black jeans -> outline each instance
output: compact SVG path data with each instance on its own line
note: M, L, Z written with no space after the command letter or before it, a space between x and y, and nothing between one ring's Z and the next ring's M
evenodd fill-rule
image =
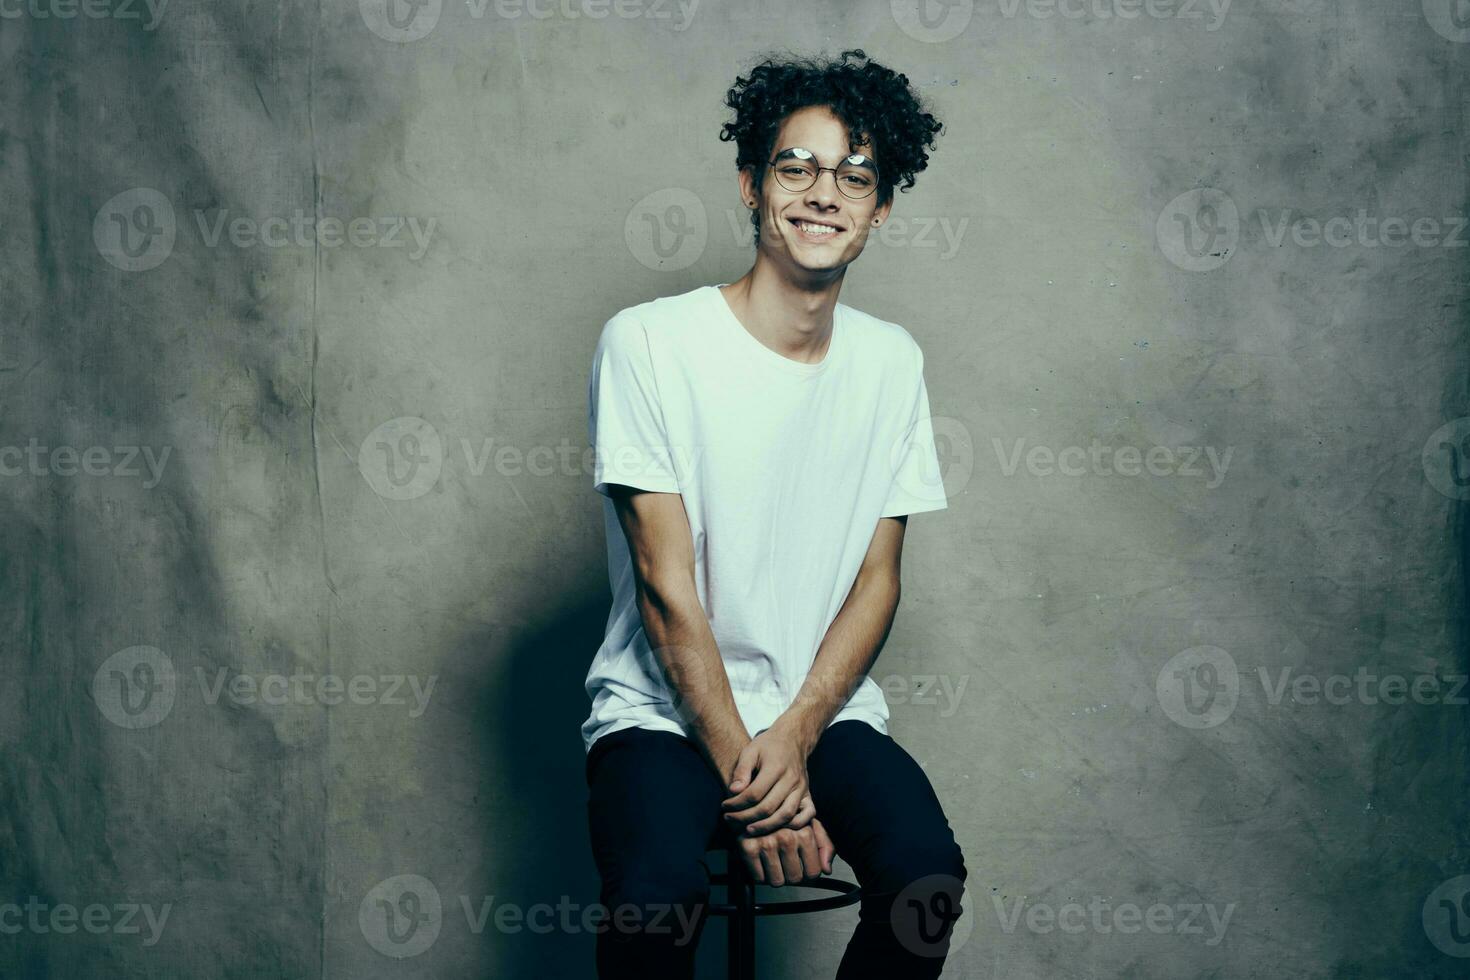
M695 949L704 928L710 884L705 852L730 838L721 815L721 803L729 794L692 740L672 733L630 727L598 738L587 755L588 813L592 850L602 880L601 901L608 911L596 943L599 978L693 978ZM891 738L858 719L830 724L807 760L812 802L840 857L852 867L862 888L859 922L836 973L838 980L865 978L935 978L940 975L967 874L963 857L930 782L920 766Z

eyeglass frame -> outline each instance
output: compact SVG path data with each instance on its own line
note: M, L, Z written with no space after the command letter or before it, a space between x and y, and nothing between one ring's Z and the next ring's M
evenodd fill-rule
M816 166L816 172L810 184L798 190L794 190L782 182L775 164L783 155L799 149L811 154L811 163L820 164L816 154L805 147L791 146L778 151L772 159L767 161L767 165L776 171L776 180L785 189L793 193L803 193L816 185L822 172L829 171L834 174L834 184L841 195L849 200L858 201L869 199L878 190L880 182L880 172L876 163L867 154L851 153L848 157L861 156L865 162L866 168L872 171L874 180L872 188L865 194L855 197L844 190L837 178L837 170L847 162L847 158L837 167L826 167ZM793 157L799 161L803 158Z

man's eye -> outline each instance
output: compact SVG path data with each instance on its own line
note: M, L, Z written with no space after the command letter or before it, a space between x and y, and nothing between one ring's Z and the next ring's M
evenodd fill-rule
M861 187L866 188L872 184L869 178L860 174L846 174L843 179L855 187Z

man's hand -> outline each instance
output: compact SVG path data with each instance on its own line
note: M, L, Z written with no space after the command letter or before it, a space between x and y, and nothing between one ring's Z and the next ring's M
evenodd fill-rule
M758 883L778 887L788 884L797 884L831 873L835 849L820 821L813 817L807 825L799 829L784 827L766 835L754 836L737 833L741 851L752 878Z
M809 794L805 747L784 727L772 726L751 739L739 753L728 789L734 794L723 802L725 820L733 831L759 837L782 828L803 829L816 815Z

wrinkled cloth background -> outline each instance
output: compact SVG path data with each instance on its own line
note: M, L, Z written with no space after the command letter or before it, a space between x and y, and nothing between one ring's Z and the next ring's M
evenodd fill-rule
M7 977L591 977L593 937L580 915L598 896L585 830L581 685L608 608L601 512L586 465L586 376L601 323L621 306L742 275L751 257L724 121L723 92L760 51L858 48L906 73L948 126L929 167L848 277L842 300L907 327L922 346L951 507L910 523L902 610L874 673L891 690L892 733L927 769L967 855L969 895L946 977L1456 977L1469 953L1465 675L1466 232L1469 22L1448 0L1238 0L1233 4L1032 3L626 3L254 2L0 2L0 485L0 975ZM851 909L760 924L763 977L830 977L857 917ZM1418 241L1314 237L1308 224L1360 214L1426 224ZM1327 684L1359 673L1426 685L1402 705ZM724 924L712 923L699 954L707 976L721 975ZM1162 926L1113 917L1130 903Z

